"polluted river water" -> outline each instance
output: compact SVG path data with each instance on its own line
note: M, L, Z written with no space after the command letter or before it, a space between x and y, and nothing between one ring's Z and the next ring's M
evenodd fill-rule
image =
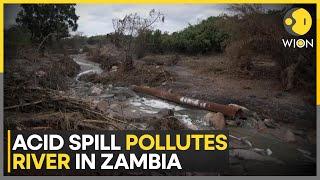
M88 96L92 99L98 101L105 100L112 103L113 100L118 100L122 101L122 104L125 104L125 108L122 110L127 114L133 117L142 117L146 116L149 117L156 114L163 109L170 109L174 111L174 116L183 123L187 125L196 129L203 129L207 126L203 123L202 118L208 111L201 110L183 107L174 103L151 97L152 96L144 96L142 97L138 94L134 92L128 87L115 87L111 85L106 86L99 84L95 84L90 82L86 82L80 81L80 77L84 75L91 74L100 74L104 71L100 67L98 63L87 60L85 54L79 54L77 55L73 55L72 57L75 62L80 65L80 71L76 77L73 86L74 89L78 89L77 93L84 97ZM102 89L101 94L97 95L90 92L91 87L98 87ZM124 98L123 99L123 94L129 94L129 97Z

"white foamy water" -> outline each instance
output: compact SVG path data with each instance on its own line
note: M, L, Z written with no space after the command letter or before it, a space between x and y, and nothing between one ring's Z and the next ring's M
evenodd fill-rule
M179 106L166 102L162 100L155 99L151 99L143 97L136 97L132 99L128 102L132 105L140 108L145 110L147 106L148 107L149 107L148 109L152 108L156 109L156 112L161 109L171 109L175 111L179 111L184 109L183 107Z
M128 108L131 112L140 116L147 115L152 115L157 114L160 110L165 109L170 109L174 111L174 115L178 120L186 125L191 129L198 129L195 125L195 119L198 119L198 115L191 111L187 108L182 107L174 103L155 98L147 97L149 98L143 97L135 96L127 100L127 104L132 107ZM72 56L73 60L80 65L81 69L79 73L74 80L78 81L83 75L92 74L99 74L103 72L99 64L88 60L85 54L80 54ZM112 89L117 92L112 92L112 98L116 94L122 90L126 91L127 87L112 87Z
M96 70L88 70L83 72L82 72L77 75L76 77L76 81L79 81L79 78L84 75L87 74L97 74L102 73L100 71Z
M182 114L184 115L179 114L175 114L175 118L176 117L184 123L188 125L192 125L192 120L188 115Z
M78 54L73 56L73 60L78 64L79 64L81 69L80 73L76 76L76 81L79 81L79 78L84 75L87 74L99 74L103 72L103 70L101 69L99 64L91 61L88 61L85 54Z

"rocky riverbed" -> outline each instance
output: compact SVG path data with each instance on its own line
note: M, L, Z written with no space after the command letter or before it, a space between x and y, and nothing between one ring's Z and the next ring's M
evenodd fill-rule
M302 129L291 128L287 125L283 125L271 118L264 118L250 106L241 108L247 109L244 117L228 117L221 114L174 103L132 91L131 85L137 83L151 85L164 91L172 91L176 93L181 91L189 86L195 87L190 93L198 96L202 93L201 99L210 101L209 94L204 93L198 83L205 80L194 76L179 65L145 65L140 62L136 62L137 68L123 76L105 81L85 81L84 77L91 75L100 80L111 76L116 77L122 74L117 66L107 70L101 69L100 64L88 60L86 54L76 54L69 57L61 55L52 55L36 59L23 57L6 66L5 85L5 127L16 130L159 130L181 130L185 129L194 130L227 129L230 135L230 169L223 172L210 172L203 174L238 175L310 175L315 173L315 133ZM165 69L169 70L173 79L165 73ZM235 103L230 99L224 99L226 103ZM118 83L122 78L126 78L124 83ZM180 70L181 72L174 74L174 70ZM200 175L194 172L187 175ZM194 86L194 79L198 84ZM141 66L144 70L140 71Z
M260 119L258 113L250 112L250 117L245 120L241 125L234 123L235 120L225 118L224 120L230 133L231 146L230 155L231 170L223 173L232 175L237 174L261 175L272 174L309 174L314 172L315 160L314 147L303 141L303 136L294 131L287 128L283 127L271 120L265 119ZM111 82L109 85L96 83L80 81L82 75L89 73L95 73L98 75L103 73L98 64L87 60L85 54L73 55L74 61L80 65L81 69L71 86L70 94L76 96L92 101L92 106L110 115L133 120L136 126L142 129L147 129L153 118L161 118L167 116L173 116L188 129L200 130L213 128L205 117L210 112L189 107L184 106L135 92L128 86L114 86Z

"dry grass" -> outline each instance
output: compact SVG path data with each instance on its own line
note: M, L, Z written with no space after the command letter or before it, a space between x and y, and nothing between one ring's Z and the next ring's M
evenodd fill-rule
M198 57L189 57L183 58L186 60L181 61L181 64L186 66L193 70L197 74L209 77L212 77L221 75L234 78L249 79L273 79L278 81L280 72L279 66L269 57L265 56L257 56L249 61L252 61L249 68L245 67L241 68L239 64L234 61L231 61L229 57L223 54L219 55Z
M186 66L193 70L196 74L208 76L213 76L217 75L226 74L232 75L236 71L232 71L232 66L228 60L222 55L218 55L216 56L205 56L198 58L200 57L183 57L184 61L181 61L181 65Z

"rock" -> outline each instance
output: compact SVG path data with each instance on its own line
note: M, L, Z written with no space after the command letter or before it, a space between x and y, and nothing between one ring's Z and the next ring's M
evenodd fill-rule
M187 128L187 129L192 130L199 130L197 126L193 124L189 123L191 124L185 124Z
M118 70L118 66L112 66L111 71L112 72L116 72Z
M279 159L269 156L265 156L253 151L244 149L234 149L229 151L231 157L235 157L244 160L251 160L262 161L266 161L273 162L279 164L285 164L284 162Z
M219 112L218 113L214 113L210 112L211 113L207 113L204 118L204 121L216 129L221 130L225 128L225 119L223 114Z
M133 91L126 89L122 89L120 90L116 93L114 94L116 94L116 98L122 101L127 100L127 99L135 96L135 93Z
M118 112L122 111L120 110L122 109L120 104L114 103L110 105L110 109L113 111Z
M262 130L262 129L266 129L267 127L263 121L258 121L257 125L257 129Z
M287 130L284 135L284 141L287 142L296 142L296 140L295 136L293 132L289 130Z
M105 112L108 110L109 106L109 104L105 101L101 101L97 103L96 108L96 109L100 111Z
M116 95L114 94L104 94L98 97L102 98L112 98Z
M94 86L91 88L91 94L94 95L100 95L102 92L103 91L102 88L101 88Z
M37 77L43 77L47 75L47 73L41 70L40 70L35 73Z
M316 144L317 142L316 131L314 130L310 130L312 131L308 131L307 136L308 141L312 144Z
M253 148L252 150L257 153L262 154L260 155L271 156L273 152L272 151L271 149L267 148L267 149Z
M166 109L162 109L157 113L157 117L158 115L160 118L165 117L174 116L174 111L172 109L168 109L164 108Z
M278 124L275 123L274 120L270 119L266 119L265 118L264 123L266 126L266 127L276 129L274 128L278 127Z
M303 130L299 129L296 129L291 131L296 135L304 137L306 134L307 133Z
M308 151L303 149L297 148L296 150L302 153L303 154L310 156L312 155L312 153Z
M232 126L238 126L238 123L236 121L232 120L226 120L226 124Z
M155 118L153 117L148 124L148 129L153 130L187 130L190 128L176 118L171 116L172 117L162 118Z
M98 100L92 100L91 103L90 107L92 110L96 109L97 105L99 102Z
M267 148L266 151L266 155L271 156L273 152L272 151L271 149Z

